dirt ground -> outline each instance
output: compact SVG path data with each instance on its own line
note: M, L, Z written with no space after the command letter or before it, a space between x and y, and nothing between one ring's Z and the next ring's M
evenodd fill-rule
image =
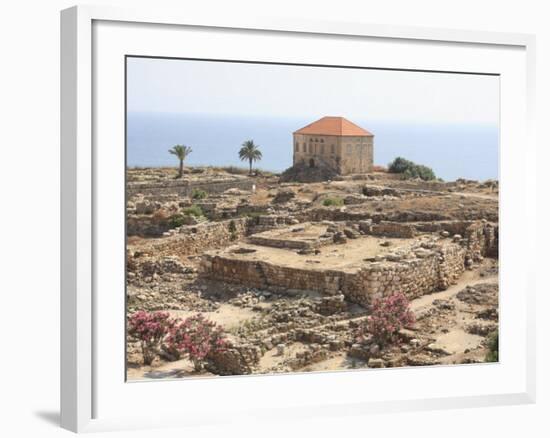
M318 254L310 254L306 257L297 253L283 249L249 244L239 245L255 252L232 254L232 257L245 260L269 260L275 264L285 266L291 266L306 269L337 269L353 271L357 269L366 258L386 254L411 243L416 239L378 237L372 236L363 236L353 240L349 240L345 246L336 244L328 245L321 247ZM231 247L226 250L231 252Z

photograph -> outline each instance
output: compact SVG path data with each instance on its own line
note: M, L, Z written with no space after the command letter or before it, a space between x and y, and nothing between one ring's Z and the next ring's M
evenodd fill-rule
M125 143L126 381L134 381L317 372L368 372L372 369L429 366L474 366L499 361L499 186L500 76L495 74L384 69L353 66L271 63L234 60L127 56L125 60Z

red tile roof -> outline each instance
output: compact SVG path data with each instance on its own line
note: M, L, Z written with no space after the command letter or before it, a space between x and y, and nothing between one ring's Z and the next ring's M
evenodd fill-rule
M294 134L326 135L343 136L373 136L373 134L346 119L342 117L326 116L294 132Z

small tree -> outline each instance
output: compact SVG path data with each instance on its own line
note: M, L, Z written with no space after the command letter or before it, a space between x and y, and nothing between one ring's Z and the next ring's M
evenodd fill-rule
M402 157L396 157L388 166L388 171L391 173L403 173L413 165L414 165L414 163Z
M432 169L424 165L417 164L409 160L407 160L401 157L396 157L388 166L388 172L393 173L401 174L403 178L407 179L414 178L420 178L423 180L427 181L436 179L436 176Z
M412 326L415 321L414 314L409 308L409 302L405 295L401 293L397 293L380 299L373 300L370 309L371 313L367 318L364 324L360 325L359 330L359 337L363 337L366 334L370 334L375 342L383 348L387 344L395 342L397 333L403 328Z
M173 325L173 321L167 312L153 312L139 311L132 314L128 319L128 325L127 330L129 335L139 341L142 353L144 365L150 365L153 361L158 353L163 340Z
M175 155L179 160L179 167L178 178L182 178L183 176L183 171L184 161L187 156L192 152L192 148L184 145L175 145L169 151L169 153Z
M189 358L193 363L196 371L201 371L205 360L209 353L222 350L226 344L223 329L215 323L206 319L202 314L197 314L175 324L171 329L166 339L169 349L174 349L178 351L182 354L187 354Z
M261 160L262 154L260 150L259 151L259 146L254 144L253 140L248 140L243 143L241 148L239 152L239 158L243 161L249 161L249 174L252 174L252 164L253 162Z

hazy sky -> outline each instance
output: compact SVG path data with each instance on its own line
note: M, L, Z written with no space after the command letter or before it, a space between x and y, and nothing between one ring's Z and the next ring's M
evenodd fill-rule
M498 124L499 110L499 78L494 76L392 71L216 62L136 58L129 58L127 74L128 97L128 110L132 112L156 112L269 116L282 117L301 117L313 120L325 115L339 115L349 118L408 122Z

